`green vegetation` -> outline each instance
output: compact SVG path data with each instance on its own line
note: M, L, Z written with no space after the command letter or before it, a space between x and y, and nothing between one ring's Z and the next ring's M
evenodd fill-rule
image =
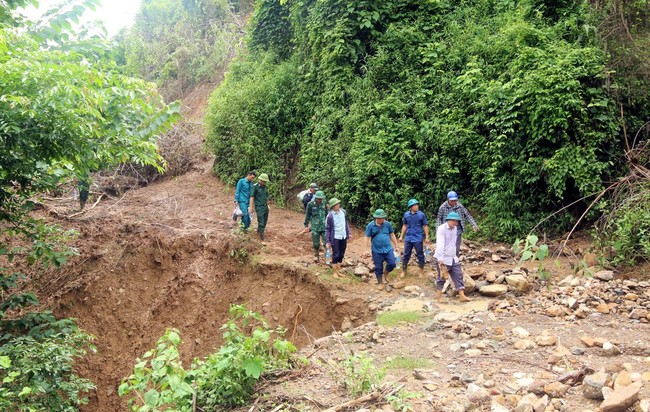
M539 238L534 233L527 236L525 240L518 239L513 246L513 251L516 256L521 254L519 263L521 264L525 261L533 262L538 261L539 263L538 270L540 279L547 280L550 276L550 272L545 268L544 260L549 256L549 247L545 244L538 244Z
M377 390L380 386L382 380L385 376L385 370L382 368L378 369L375 365L372 357L363 352L359 352L347 355L339 362L330 361L328 365L331 374L338 384L345 388L347 392L350 396L355 397Z
M256 383L264 373L290 367L290 356L297 350L290 342L281 338L285 331L281 328L271 329L262 317L237 304L230 307L230 319L222 328L224 340L223 346L216 352L204 359L195 359L189 370L184 369L181 363L178 348L181 339L177 331L169 330L159 340L154 350L146 352L134 367L134 373L123 381L118 390L119 396L127 396L130 409L138 412L163 410L192 411L194 401L201 410L216 410L222 407L233 407L245 404L252 394Z
M392 357L389 361L384 362L383 367L387 369L396 369L411 370L421 368L430 368L434 365L429 359L421 358L415 358L403 356Z
M152 84L122 75L116 69L111 47L104 41L83 31L76 33L74 25L84 11L95 6L96 0L68 2L63 8L55 8L46 14L43 21L29 22L15 10L34 1L16 0L3 3L0 19L0 291L0 379L3 383L0 389L0 409L16 411L69 411L86 402L85 393L94 387L92 383L78 376L72 365L75 360L94 350L90 336L80 331L71 318L58 320L48 311L35 312L36 295L29 291L32 281L38 278L39 269L62 266L75 251L64 244L75 235L31 216L38 194L57 188L58 184L70 179L86 179L90 171L122 162L129 162L161 168L161 158L157 152L156 137L178 118L178 104L166 106ZM32 266L36 275L29 278L15 268Z
M122 52L123 63L127 73L157 83L162 93L167 99L177 99L189 92L191 88L202 81L211 80L225 65L235 52L243 31L244 17L249 11L250 1L206 0L144 0L131 28L120 33L117 40Z
M618 2L520 0L377 1L323 0L257 0L250 29L249 53L232 66L223 84L213 94L209 109L207 146L216 154L215 172L230 184L252 167L272 174L271 191L277 198L287 198L295 185L317 180L329 195L343 199L347 210L355 220L365 222L374 207L386 208L394 221L403 211L406 200L416 196L431 216L449 189L457 189L464 197L464 204L484 216L482 233L494 239L510 239L523 235L545 216L575 202L538 228L552 235L564 233L583 211L590 200L579 200L602 191L602 183L625 173L627 165L619 159L625 145L621 110L627 130L637 130L650 115L648 63L630 50L623 78L611 69L613 63L601 39L605 19L610 27L617 24L608 18ZM646 29L645 1L621 6L634 32ZM640 58L647 66L633 66Z
M384 326L395 326L402 322L413 323L419 321L422 317L422 313L416 312L388 311L390 312L385 312L378 315L376 320L377 324Z

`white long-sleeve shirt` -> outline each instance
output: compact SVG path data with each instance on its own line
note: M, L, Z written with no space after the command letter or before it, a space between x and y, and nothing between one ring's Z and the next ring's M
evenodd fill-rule
M436 247L434 255L438 262L442 262L446 265L450 266L459 261L459 260L456 254L457 227L451 228L446 221L436 229Z

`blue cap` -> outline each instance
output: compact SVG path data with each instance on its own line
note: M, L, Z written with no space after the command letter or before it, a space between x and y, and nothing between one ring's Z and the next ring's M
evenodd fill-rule
M449 191L447 195L448 200L458 200L459 196L458 195L455 191Z

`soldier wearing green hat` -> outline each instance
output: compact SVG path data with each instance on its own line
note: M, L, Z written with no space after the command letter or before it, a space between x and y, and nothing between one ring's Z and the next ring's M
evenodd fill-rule
M437 272L436 287L437 291L436 298L439 303L442 299L442 291L446 281L443 276L441 264L443 265L450 277L459 296L461 302L465 302L471 300L465 296L464 277L456 251L458 225L462 217L456 212L450 212L446 217L446 222L442 224L437 228L436 235L436 247L434 255L434 265Z
M365 244L366 248L370 245L376 278L380 289L383 288L382 282L388 283L388 275L396 266L394 251L398 249L397 240L392 225L386 220L387 216L384 210L378 208L373 215L374 220L367 225L365 233ZM386 265L386 272L385 275L383 265L385 261Z
M351 233L345 210L340 207L340 200L336 198L332 198L329 202L330 211L327 216L326 221L326 237L327 247L332 247L332 262L334 277L341 277L340 270L341 264L343 260L347 246L347 242L351 237Z
M419 277L423 279L425 262L424 251L424 243L429 243L429 231L428 222L425 214L419 210L419 203L417 199L410 199L407 204L408 210L403 217L402 228L400 240L404 242L404 254L402 270L400 277L404 277L407 273L407 267L410 260L413 248L415 250L420 270Z
M304 223L305 229L305 233L309 233L311 231L312 242L314 251L314 262L318 263L319 259L319 253L321 245L321 242L324 249L326 245L325 230L326 232L325 222L327 214L327 208L325 200L325 196L323 192L319 190L314 195L313 200L308 203L307 205Z
M260 240L264 241L265 233L265 228L267 224L269 212L268 201L268 191L267 184L269 181L269 176L265 173L261 173L258 179L258 183L254 185L251 191L249 206L249 213L253 213L254 210L257 215L258 226L257 230Z

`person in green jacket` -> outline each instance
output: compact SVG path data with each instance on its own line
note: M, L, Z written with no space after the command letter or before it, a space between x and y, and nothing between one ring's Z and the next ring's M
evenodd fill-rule
M258 179L258 183L254 185L251 191L249 206L249 213L253 214L253 210L257 215L257 219L258 225L257 230L260 240L264 241L265 232L265 228L267 224L269 212L268 201L268 192L267 183L269 182L269 178L266 173L262 173Z
M317 191L314 195L314 199L307 204L307 205L304 223L305 229L305 233L311 232L314 251L314 262L318 264L319 258L319 253L321 245L325 248L326 246L326 227L327 208L325 200L325 194L321 191Z

